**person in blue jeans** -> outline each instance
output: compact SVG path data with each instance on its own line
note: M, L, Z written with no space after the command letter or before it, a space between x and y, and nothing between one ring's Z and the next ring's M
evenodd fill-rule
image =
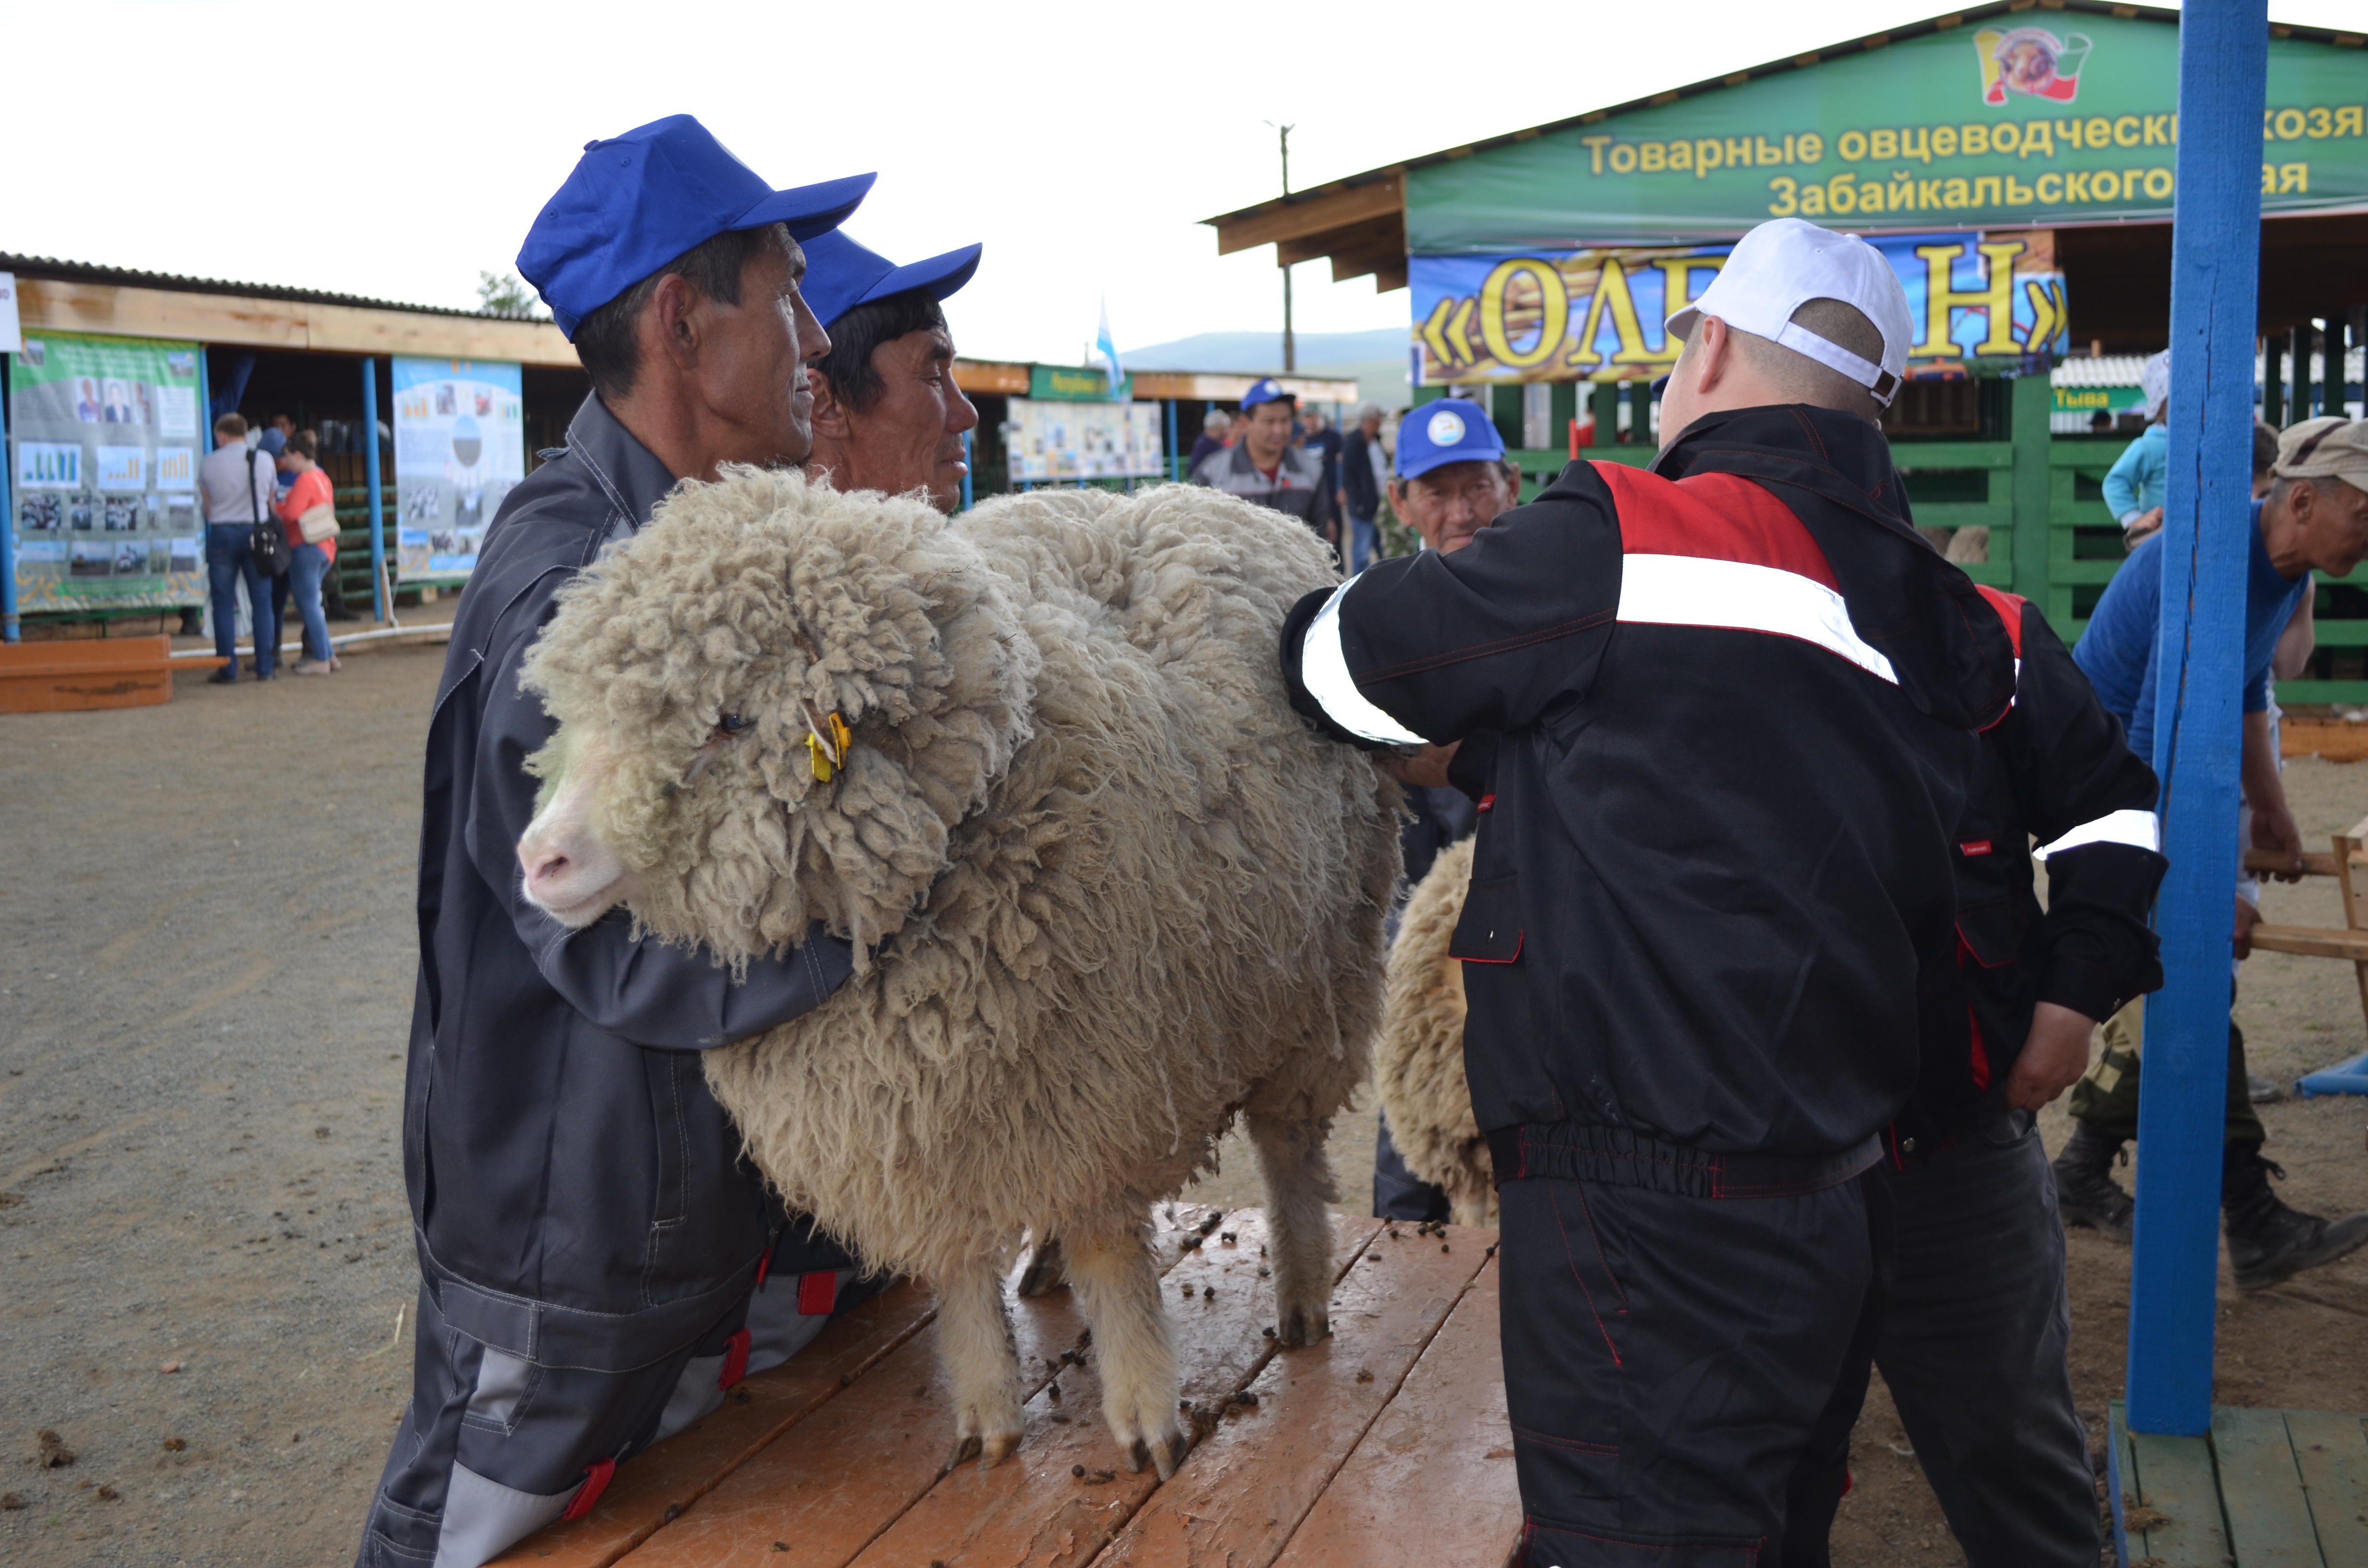
M217 448L199 463L199 481L207 519L207 557L216 653L226 662L210 679L211 684L232 685L238 679L235 631L236 585L244 575L254 631L254 669L257 681L275 679L279 626L268 579L252 554L252 531L256 522L270 516L276 487L276 464L248 448L246 421L234 412L222 415L213 426Z
M322 584L334 564L337 536L333 532L317 543L303 542L302 517L317 506L334 506L334 491L327 475L316 463L317 437L311 430L297 430L284 437L278 462L280 477L290 483L275 508L289 540L290 571L273 579L271 592L275 623L286 626L286 608L291 594L303 627L302 653L293 667L299 676L325 676L340 666L330 642L322 594Z

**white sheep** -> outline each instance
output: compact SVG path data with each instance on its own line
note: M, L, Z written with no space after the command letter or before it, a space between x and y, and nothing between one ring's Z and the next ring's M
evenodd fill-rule
M1376 1085L1394 1143L1412 1175L1445 1190L1457 1224L1485 1224L1494 1197L1493 1159L1474 1115L1463 1056L1466 1008L1462 962L1448 956L1452 934L1462 912L1472 871L1474 840L1468 836L1439 853L1431 869L1408 898L1389 955L1383 1021L1375 1047Z
M660 939L705 943L729 963L803 939L813 920L856 940L859 972L827 1005L753 1041L708 1053L708 1077L768 1178L877 1268L918 1274L934 1289L956 1412L955 1457L999 1462L1021 1437L1019 1372L998 1275L1019 1233L1060 1239L1100 1358L1104 1414L1131 1465L1170 1473L1184 1451L1175 1358L1148 1241L1150 1207L1213 1165L1217 1139L1240 1114L1267 1188L1280 1339L1296 1346L1329 1332L1328 1123L1363 1077L1379 1015L1383 915L1397 871L1397 791L1363 756L1317 738L1288 708L1275 649L1292 602L1333 579L1323 548L1295 521L1204 489L1163 485L1123 500L1087 491L1008 497L950 523L920 500L836 492L790 474L734 470L719 483L680 487L645 528L569 589L525 676L562 727L537 762L547 793L519 850L537 902L577 925L622 902Z

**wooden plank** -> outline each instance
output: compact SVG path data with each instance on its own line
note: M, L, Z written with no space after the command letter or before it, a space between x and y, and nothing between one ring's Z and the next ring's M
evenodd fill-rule
M1330 1340L1275 1358L1250 1386L1260 1401L1255 1415L1224 1423L1201 1446L1173 1481L1160 1490L1095 1562L1099 1568L1183 1568L1188 1565L1263 1568L1279 1556L1327 1485L1392 1398L1480 1269L1489 1233L1451 1228L1445 1244L1398 1226L1395 1240L1377 1237L1348 1272L1334 1296Z
M2212 1439L2229 1548L2242 1568L2324 1568L2316 1530L2283 1418L2278 1411L2219 1406L2213 1411Z
M320 303L292 307L305 313L309 348L369 355L405 354L430 358L484 358L575 369L581 364L571 344L552 323Z
M905 1568L938 1561L955 1568L1016 1568L1021 1564L1071 1567L1087 1562L1159 1486L1155 1471L1131 1474L1099 1415L1099 1358L1089 1353L1087 1365L1060 1376L1061 1402L1040 1390L1027 1404L1028 1436L1014 1461L987 1471L968 1465L951 1472L858 1559L858 1568ZM1250 1381L1278 1351L1263 1332L1275 1322L1270 1282L1257 1276L1266 1234L1262 1215L1246 1211L1224 1221L1237 1244L1212 1243L1181 1259L1162 1283L1175 1332L1181 1389L1196 1409L1214 1409ZM1345 1268L1379 1225L1372 1221L1339 1220L1339 1266ZM1265 1420L1262 1413L1235 1417L1227 1426ZM1214 1286L1214 1298L1198 1292Z
M707 1568L710 1564L778 1562L773 1541L791 1543L798 1568L842 1568L938 1483L953 1437L947 1393L932 1334L908 1338L837 1395L746 1460L622 1561L632 1568ZM1083 1323L1068 1291L1017 1302L1013 1319L1027 1391L1032 1399L1049 1381L1043 1364L1076 1346ZM1171 1262L1202 1211L1178 1204L1158 1237L1162 1265Z
M1498 1271L1493 1260L1486 1265L1284 1550L1276 1568L1428 1568L1449 1562L1498 1563L1518 1545L1522 1516L1509 1437L1498 1334Z
M2368 962L2368 931L2264 924L2254 926L2250 942L2255 949Z
M2249 872L2272 873L2287 870L2287 858L2274 851L2248 849L2244 852L2244 869ZM2335 854L2305 852L2302 858L2304 872L2308 875L2340 876L2341 870ZM2286 755L2297 755L2290 751Z
M2360 1415L2289 1410L2283 1415L2302 1482L2307 1494L2326 1568L2368 1568L2368 1432Z
M173 693L170 636L162 633L154 636L45 641L0 645L0 712L67 711L155 705L169 701Z
M906 1281L835 1319L810 1346L790 1362L745 1380L717 1412L620 1468L592 1510L580 1519L552 1524L495 1562L509 1568L608 1568L771 1443L842 1391L843 1381L858 1378L914 1336L934 1316L934 1302L926 1291Z
M1321 195L1279 199L1245 211L1203 221L1217 228L1218 254L1223 256L1278 241L1315 234L1404 210L1402 181L1394 175L1383 179Z
M2178 1437L2128 1432L2128 1466L2123 1474L2124 1495L2120 1498L2133 1561L2156 1558L2159 1568L2225 1568L2229 1562L2209 1437Z

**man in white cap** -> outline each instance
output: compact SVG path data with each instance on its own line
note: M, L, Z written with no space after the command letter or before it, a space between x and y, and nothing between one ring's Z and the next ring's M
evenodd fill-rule
M1782 220L1748 234L1705 295L1668 324L1686 342L1662 403L1668 438L1651 472L1582 462L1456 551L1387 561L1294 608L1282 655L1294 705L1335 738L1370 747L1416 747L1497 731L1493 787L1453 954L1466 961L1466 1072L1500 1186L1503 1345L1529 1563L1734 1564L1782 1538L1788 1485L1833 1394L1871 1351L1858 1327L1877 1273L1877 1217L1861 1180L1917 1078L1919 1036L1947 1027L1956 903L1948 843L1979 753L1975 732L2005 713L2014 688L2013 648L1997 612L1915 532L1876 418L1898 387L1913 330L1903 290L1883 256L1855 238Z
M2146 428L2113 464L2102 483L2106 504L2123 530L2125 549L2131 549L2160 527L2167 488L2169 431L2166 421L2169 392L2170 354L2167 349L2147 358L2140 373Z

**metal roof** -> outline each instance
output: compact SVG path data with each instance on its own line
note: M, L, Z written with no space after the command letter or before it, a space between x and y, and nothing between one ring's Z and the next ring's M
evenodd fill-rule
M547 318L404 302L322 290L176 275L47 257L0 252L0 269L24 278L167 290L179 292L233 296L403 312L442 316L536 321Z

